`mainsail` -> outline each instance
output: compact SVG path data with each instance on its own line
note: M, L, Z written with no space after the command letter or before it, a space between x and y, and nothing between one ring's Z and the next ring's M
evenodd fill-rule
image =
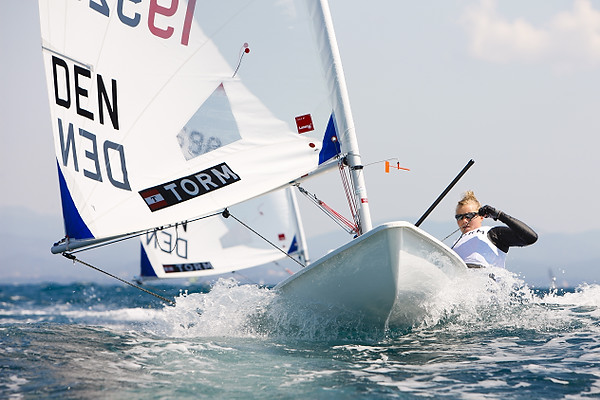
M199 2L192 0L129 2L113 0L40 0L41 33L67 242L54 248L53 252L62 252L86 243L166 226L210 214L281 187L325 167L340 151L331 88L327 82L335 79L335 74L327 78L322 74L321 57L314 43L313 20L308 10L320 4L315 1L255 1ZM342 139L348 129L344 121Z
M237 271L277 261L289 256L293 256L300 260L301 265L306 264L308 258L302 226L292 190L288 188L265 195L234 206L229 209L230 217L214 216L195 223L163 230L150 231L141 237L141 280L172 278L197 278ZM246 227L252 226L253 232Z

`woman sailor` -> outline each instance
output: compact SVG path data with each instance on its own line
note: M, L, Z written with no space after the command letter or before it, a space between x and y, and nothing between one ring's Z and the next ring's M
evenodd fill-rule
M503 212L488 205L482 207L472 191L467 191L457 205L455 218L462 234L458 240L451 248L464 260L468 267L477 268L492 266L504 268L506 257L509 247L530 245L536 242L538 236L529 226ZM482 226L482 220L487 217L502 221L507 226Z

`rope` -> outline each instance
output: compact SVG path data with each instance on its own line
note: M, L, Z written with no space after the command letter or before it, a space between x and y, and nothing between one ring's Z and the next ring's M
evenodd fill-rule
M464 234L463 232L450 248L453 249L455 245L459 242L464 235ZM457 231L452 232L454 233Z
M63 252L62 255L66 258L79 263L111 277L119 281L153 296L163 301L172 305L176 305L175 301L171 300L151 291L116 276L77 258L74 254L75 253L101 247L143 235L150 231L146 231L134 234L107 242L70 252ZM221 214L224 218L232 217L238 222L261 238L272 246L280 251L304 268L306 266L297 260L243 222L231 214L226 208L224 211L186 221L183 224L185 229L185 224ZM179 223L176 224L164 227L155 228L153 232L169 228L174 226L178 236L178 230L177 230ZM233 271L246 279L251 282L251 280L238 272Z
M232 78L235 77L241 65L244 54L251 52L248 46L248 43L244 43L244 44L240 50L240 53L238 63L232 76Z
M360 226L361 226L359 218L358 207L356 200L356 196L352 194L356 192L348 170L345 170L343 159L338 162L339 169L344 190L351 214L354 220L355 230L356 234L360 232Z
M308 191L296 184L296 186L300 192L304 195L348 233L360 235L361 227L360 215L358 211L358 205L356 196L354 195L355 191L354 183L350 175L350 171L346 169L346 157L339 157L338 161L338 168L340 172L341 180L348 205L354 222L351 221L340 214L333 209L315 195L308 192Z
M127 281L105 271L90 264L78 259L70 253L65 252L61 254L68 259L72 260L74 262L78 262L82 264L105 274L124 283L147 293L158 298L163 301L168 303L172 305L176 305L175 301L166 298L160 295Z
M456 233L461 228L458 228L452 232L443 239L441 240L442 242L446 240ZM453 244L452 248L454 246ZM459 239L460 241L460 236ZM462 238L462 235L461 236Z
M461 234L459 237L455 242L450 248L453 249L454 247L461 239L465 234L466 233L461 233ZM451 236L459 230L462 228L460 227L458 228L445 238L442 240L446 240L447 238ZM461 227L466 227L471 220L477 216L478 215L475 215L467 221L468 222Z
M177 226L180 224L184 225L188 223L194 222L221 214L221 212L217 212L212 214L201 217L194 218L183 222L155 228L127 235L114 240L104 242L91 246L86 247L76 250L71 251L67 254L73 254L94 249L102 247L119 242L141 236L151 231L155 232L175 227L177 230Z
M321 202L321 206L325 210L330 213L338 219L340 223L342 223L347 226L350 230L350 233L353 233L357 231L357 225L339 213L337 212L325 203Z
M316 195L312 194L305 189L298 185L297 186L298 190L317 206L322 211L348 233L358 233L357 226L347 219L340 214L336 212L330 207L325 203L322 200L318 199Z
M294 258L286 252L273 243L253 229L233 215L226 209L225 209L222 214L224 218L232 217L234 219L249 230L258 236L266 242L281 252L294 261L302 267L307 267L299 261Z

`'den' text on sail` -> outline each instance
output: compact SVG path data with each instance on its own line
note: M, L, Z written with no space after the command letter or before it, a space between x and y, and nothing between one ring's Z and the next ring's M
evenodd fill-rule
M179 231L176 236L167 231L152 231L146 233L146 245L150 247L152 245L154 249L160 249L160 251L176 256L185 260L188 260L188 240L179 236Z
M119 131L117 84L116 79L111 79L111 84L107 86L102 75L96 73L97 110L91 110L82 106L90 96L92 72L75 64L71 71L66 61L56 56L52 56L52 66L55 104L68 110L75 106L76 114L95 122L95 111L98 116L98 122L103 126L108 118L114 131ZM84 177L103 183L103 175L101 166L105 166L104 174L114 187L125 190L131 190L128 178L125 156L125 151L122 145L112 140L104 140L101 144L99 149L97 137L94 133L79 127L77 136L72 122L63 121L59 117L57 121L60 140L63 166L68 167L71 153L73 160L71 164L75 171L79 173L79 157L85 156L91 163L92 169L83 169ZM82 155L77 153L77 147L86 149ZM73 78L74 85L71 87L71 74ZM105 119L105 110L109 117Z

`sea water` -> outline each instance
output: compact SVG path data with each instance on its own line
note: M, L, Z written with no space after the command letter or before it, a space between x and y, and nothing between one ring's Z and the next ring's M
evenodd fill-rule
M145 293L125 285L70 284L0 285L0 399L202 399L377 399L386 398L527 399L600 398L600 285L585 285L569 290L533 289L511 273L490 274L486 272L457 278L424 305L423 319L403 328L371 330L336 324L335 317L327 321L299 305L283 303L273 291L256 286L242 285L231 279L220 280L211 287L162 285L148 288L176 301L176 306L166 305Z

